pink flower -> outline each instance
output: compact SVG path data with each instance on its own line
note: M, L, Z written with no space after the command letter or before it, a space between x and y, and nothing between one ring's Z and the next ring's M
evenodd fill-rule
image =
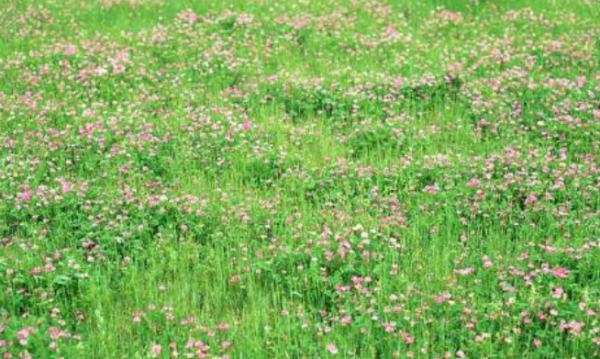
M468 182L467 183L467 187L480 187L482 183L479 179L475 178L473 178Z
M157 357L161 354L162 350L162 347L160 345L156 344L155 343L152 347L152 355L155 359Z
M75 54L77 50L77 47L74 45L70 45L65 48L64 53L65 56L69 56Z
M435 193L439 192L439 187L434 185L428 185L423 188L423 192L431 194L435 194Z
M469 267L468 268L460 269L455 270L454 272L459 275L469 275L473 273L475 268Z
M27 191L22 193L20 193L17 195L17 199L20 201L27 202L31 199L32 195L32 191L30 190Z
M534 347L538 348L539 347L541 346L542 342L540 339L534 339L532 343Z
M251 124L248 119L245 118L243 121L243 129L246 133L247 132L251 129Z
M336 355L338 353L338 349L336 345L334 344L329 344L327 347L328 351L333 355Z
M404 332L402 332L402 338L406 344L410 344L409 345L414 343L414 338L411 337L408 333Z
M108 74L108 70L106 68L102 67L99 67L94 70L94 72L95 74L101 76Z
M581 321L577 322L572 320L572 321L569 322L567 327L570 329L570 334L574 336L579 336L577 335L581 334L582 329L585 327L585 323Z
M179 19L183 21L187 21L189 24L193 24L197 21L198 17L192 10L188 9L181 12L177 15Z
M34 332L32 328L25 328L18 331L17 336L18 341L19 339L19 344L21 344L23 346L27 345L29 335Z
M562 279L567 278L567 277L570 272L568 269L562 268L556 268L552 270L552 274L556 277L560 279Z
M72 184L68 183L69 182L64 182L62 185L62 189L63 193L67 194L67 193L71 192L72 188Z
M141 320L144 315L145 314L141 312L137 312L133 314L133 318L132 319L133 323L137 323L141 322Z
M507 157L512 158L516 157L519 154L514 149L509 147L505 151Z
M388 333L393 333L395 329L395 323L382 323L384 330Z
M564 292L564 291L561 287L557 287L552 290L552 297L556 298L560 298Z
M530 194L527 198L525 202L526 205L537 203L539 201L538 197L534 194Z
M221 323L217 325L217 329L221 331L226 331L230 329L230 325L227 323Z

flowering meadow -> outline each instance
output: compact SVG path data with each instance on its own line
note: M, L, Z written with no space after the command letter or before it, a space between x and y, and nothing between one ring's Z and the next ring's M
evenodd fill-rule
M591 358L600 356L600 1L586 0L0 0L0 359L115 358L438 358Z

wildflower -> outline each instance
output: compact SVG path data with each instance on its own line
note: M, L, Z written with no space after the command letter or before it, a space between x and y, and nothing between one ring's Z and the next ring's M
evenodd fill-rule
M34 332L33 328L26 328L19 330L17 334L17 339L19 340L19 344L23 346L27 345L28 341L28 337Z
M246 133L247 132L251 129L251 125L250 121L246 118L244 118L243 123L243 129Z
M435 194L439 192L439 187L434 185L428 185L423 188L423 192L431 194Z
M567 278L570 272L568 269L562 268L556 268L552 270L552 274L556 277L560 279L564 279Z
M108 70L106 68L102 67L99 67L95 69L94 72L96 75L101 76L108 74Z
M564 292L563 288L559 287L555 287L552 291L552 297L556 298L560 298Z
M72 188L72 184L67 182L64 182L62 185L62 192L66 194L71 192Z
M18 194L17 197L18 200L23 202L27 202L31 199L33 191L29 190L28 191L21 193Z
M77 49L77 46L73 45L70 45L65 48L64 53L65 56L70 56L76 53Z
M481 180L480 180L476 178L473 178L467 182L467 187L480 187L482 184Z
M459 269L455 270L454 272L459 275L464 276L469 275L474 273L475 269L471 267L467 267L469 268Z
M328 351L333 355L339 354L338 353L338 349L336 345L334 344L329 344L327 347Z
M161 346L157 344L153 344L152 349L152 357L156 358L157 357L161 354L162 350L162 348Z

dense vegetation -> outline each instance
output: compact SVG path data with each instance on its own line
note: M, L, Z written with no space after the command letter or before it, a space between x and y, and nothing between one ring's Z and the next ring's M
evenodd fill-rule
M590 358L600 354L600 3L595 0L327 0L1 0L0 5L0 358Z

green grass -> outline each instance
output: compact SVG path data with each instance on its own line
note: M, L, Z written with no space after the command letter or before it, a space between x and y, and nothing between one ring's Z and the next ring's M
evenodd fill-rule
M595 1L393 0L273 1L5 0L0 3L0 355L5 358L465 358L592 358L600 354L600 43L600 6Z

